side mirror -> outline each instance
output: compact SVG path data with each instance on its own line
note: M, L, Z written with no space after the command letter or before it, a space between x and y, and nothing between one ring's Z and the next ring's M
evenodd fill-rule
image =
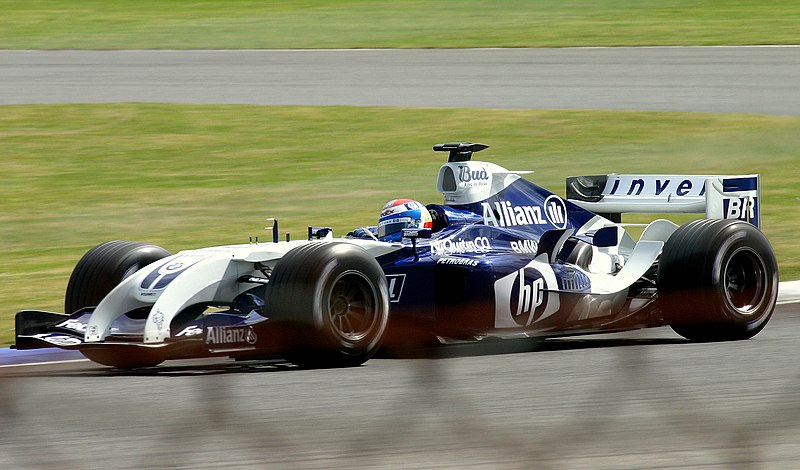
M428 239L432 238L432 229L425 229L407 228L402 230L402 237L411 239L413 241L419 238Z
M407 238L411 240L412 244L412 248L414 252L414 260L419 261L418 253L416 247L416 241L418 238L429 239L432 237L432 229L421 229L411 228L409 229L403 229L402 234L403 238Z
M318 240L322 239L331 238L333 234L332 228L328 227L320 227L308 226L308 240L312 240L316 239Z

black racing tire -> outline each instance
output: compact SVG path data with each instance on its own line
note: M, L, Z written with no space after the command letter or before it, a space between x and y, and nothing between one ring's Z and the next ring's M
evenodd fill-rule
M293 340L284 356L289 361L303 368L351 367L361 365L377 352L386 333L389 316L388 290L385 275L376 260L363 249L355 245L346 243L316 242L292 250L279 261L272 272L265 296L267 313L272 320L288 324Z
M79 260L70 277L65 296L65 313L73 313L84 307L96 306L117 284L143 267L151 263L172 255L167 250L152 244L118 240L100 244L91 249Z
M665 321L680 335L692 341L724 341L749 339L762 330L769 320L776 305L778 288L778 268L772 247L764 234L750 223L734 220L701 219L681 226L666 242L659 261L658 278L658 295Z
M167 250L152 244L117 240L98 245L91 249L79 260L70 277L65 296L65 311L70 314L84 307L95 306L117 285L126 278L147 265L171 255ZM114 348L93 347L81 349L81 354L96 363L122 369L129 369L155 366L164 361L163 357L156 349L114 347Z

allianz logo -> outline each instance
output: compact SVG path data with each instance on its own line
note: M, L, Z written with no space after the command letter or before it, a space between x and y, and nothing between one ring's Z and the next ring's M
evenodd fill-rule
M434 255L446 255L472 253L482 253L489 252L492 248L489 238L484 236L478 236L471 240L464 240L464 238L436 240L431 242L431 248Z
M216 344L230 344L245 343L253 346L257 341L257 336L252 326L247 327L208 327L205 339L205 343L209 345Z
M514 205L509 201L496 201L493 205L487 202L482 202L482 208L484 224L489 226L504 227L535 225L545 225L549 224L561 229L565 228L567 223L567 207L563 200L557 196L551 195L544 201L544 209L537 205Z

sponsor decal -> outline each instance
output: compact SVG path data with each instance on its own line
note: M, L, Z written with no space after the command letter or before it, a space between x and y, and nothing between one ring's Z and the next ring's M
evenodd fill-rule
M516 241L511 241L510 245L513 251L520 254L536 254L538 250L538 242L535 240L518 240Z
M156 326L158 330L158 331L162 331L164 326L165 318L165 316L163 312L159 310L156 310L155 314L151 317L153 322Z
M199 335L203 333L203 329L195 325L192 325L187 327L175 335L177 337L190 336L194 336Z
M205 249L192 253L182 254L170 260L166 261L157 268L153 269L142 281L139 287L142 292L147 296L147 291L157 291L163 289L180 274L199 262L214 255L214 251Z
M472 253L484 253L489 252L492 248L489 238L484 236L478 236L471 240L464 240L464 238L436 240L431 242L431 248L434 255L446 255Z
M37 334L32 337L49 343L58 346L73 346L82 344L82 341L79 339L71 336L60 334L45 333L41 334Z
M729 198L723 199L723 211L726 219L738 219L746 221L755 221L757 218L757 197L743 197L741 198Z
M235 326L231 327L221 326L211 326L206 329L205 338L205 343L209 346L242 347L254 347L258 338L252 326Z
M183 268L184 267L184 263L180 262L174 262L167 265L163 268L166 272L171 272L179 270Z
M403 223L404 226L409 226L413 224L415 220L410 217L396 217L398 218L393 218L379 221L379 227L400 223Z
M531 280L526 280L525 271L523 267L511 276L515 276L516 282L514 282L509 300L510 302L509 306L512 316L516 323L522 326L530 325L534 321L535 315L535 310L542 305L544 298L545 283L541 276Z
M420 203L410 199L396 199L388 202L384 207L381 213L381 217L400 213L411 210L419 210L425 207Z
M558 282L551 267L545 263L539 263L534 260L526 266L496 280L494 285L495 295L495 327L502 328L511 328L526 327L551 316L561 307L557 289Z
M545 225L549 224L561 229L565 228L567 223L567 210L565 202L559 196L551 195L545 200L544 209L537 205L514 205L509 201L497 201L492 205L487 202L482 202L484 224L489 226L506 227L532 225Z
M626 177L622 176L615 179L611 188L607 195L634 195L638 196L642 195L651 196L703 196L705 193L705 176L699 176L691 178L683 177L666 177L662 178L644 177Z
M566 228L567 220L567 209L564 200L555 195L550 195L545 200L544 206L545 208L545 215L548 221L554 226L559 229L563 229Z
M389 302L399 302L403 289L405 281L406 275L404 274L393 274L386 276L388 286L389 298Z
M59 327L72 330L78 332L85 333L87 328L87 324L80 321L76 319L69 319L55 326Z
M437 260L437 264L446 265L469 266L473 267L478 266L479 262L480 261L472 259L464 258L440 258Z
M458 175L459 181L464 186L470 187L481 186L489 185L490 176L486 169L487 168L475 169L471 169L469 165L458 165Z

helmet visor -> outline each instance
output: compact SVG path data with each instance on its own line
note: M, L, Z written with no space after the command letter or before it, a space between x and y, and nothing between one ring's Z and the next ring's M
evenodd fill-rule
M413 224L414 220L410 218L395 218L390 220L384 221L387 223L381 223L378 228L378 238L380 238L400 232L401 230L410 226Z

